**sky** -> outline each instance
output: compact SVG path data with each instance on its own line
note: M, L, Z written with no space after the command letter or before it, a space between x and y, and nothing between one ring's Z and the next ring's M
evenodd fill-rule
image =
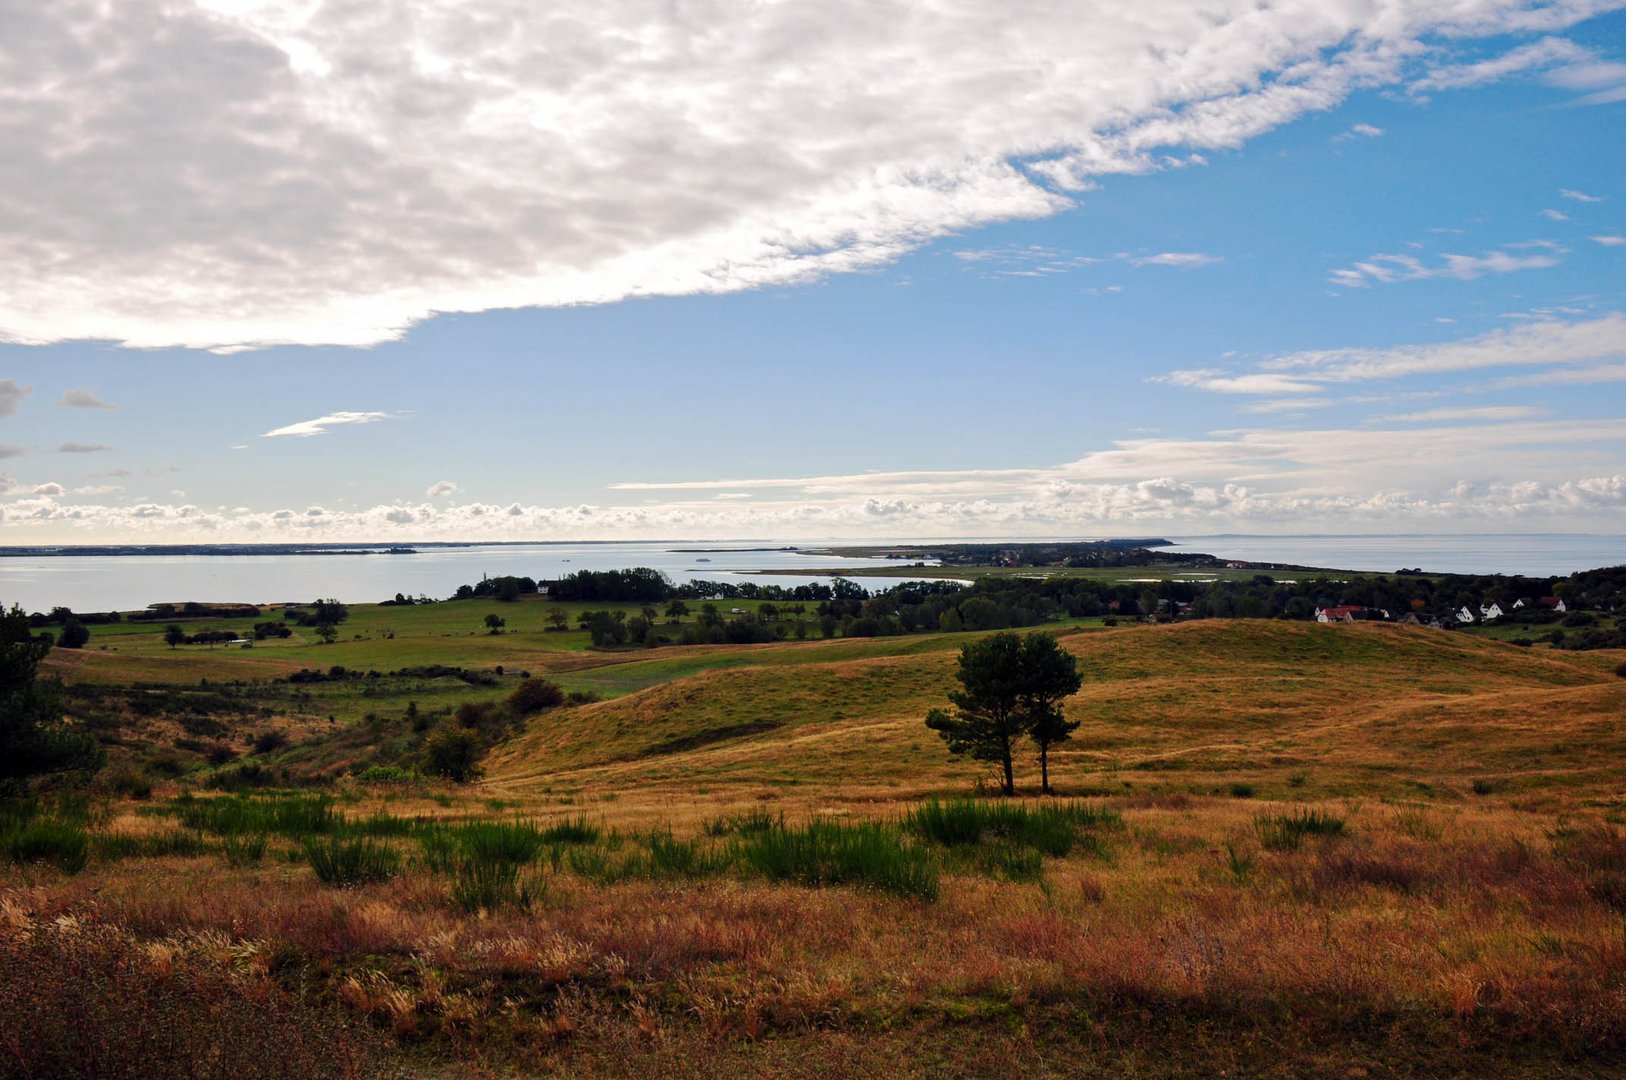
M931 0L599 0L538 5L518 0L0 0L0 543L15 544L477 540L1188 536L1218 533L1621 532L1626 522L1626 0Z

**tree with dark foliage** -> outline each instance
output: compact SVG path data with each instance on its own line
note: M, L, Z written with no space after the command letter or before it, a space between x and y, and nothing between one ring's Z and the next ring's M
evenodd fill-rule
M1007 797L1015 794L1012 756L1014 743L1026 735L1039 746L1044 790L1048 793L1048 750L1052 744L1065 740L1078 725L1065 719L1060 702L1082 685L1073 657L1060 648L1052 636L1036 632L1023 636L1006 631L963 645L956 677L963 688L948 695L956 711L932 709L925 718L927 726L938 732L952 754L998 763L1002 771L1002 790Z
M62 721L59 681L38 679L37 667L51 647L48 641L34 637L27 615L15 605L9 612L0 613L0 792L19 787L28 779L42 775L77 771L94 772L106 757L90 733L67 727Z

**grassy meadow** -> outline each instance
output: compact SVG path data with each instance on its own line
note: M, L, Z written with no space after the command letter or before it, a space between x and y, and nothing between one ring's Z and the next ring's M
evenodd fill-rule
M296 637L251 647L165 646L160 624L97 626L87 650L53 653L47 665L104 714L115 760L147 760L206 721L247 758L294 769L304 786L215 792L200 762L135 793L36 801L0 822L0 1075L1130 1076L1606 1076L1626 1066L1626 688L1620 652L1565 652L1393 625L1328 626L1260 620L1054 627L1086 678L1065 710L1081 727L1050 754L1057 799L1039 799L1037 761L1021 751L1018 800L993 799L987 770L950 756L921 719L951 689L961 635L599 651L577 630L548 632L546 600L355 608L332 646ZM405 713L504 702L523 679L546 677L579 697L505 726L469 785L424 779L408 767L369 765L371 748L407 733ZM430 664L504 674L489 683L387 673ZM291 684L275 679L339 666L379 677ZM262 752L245 744L270 729L286 740ZM507 618L502 635L485 632L487 612Z

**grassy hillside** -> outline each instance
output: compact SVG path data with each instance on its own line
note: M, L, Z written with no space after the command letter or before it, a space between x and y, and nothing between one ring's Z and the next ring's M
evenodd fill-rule
M1082 727L1055 755L1054 772L1064 791L1115 793L1151 789L1204 793L1247 782L1262 795L1465 796L1476 779L1533 799L1549 788L1600 793L1619 783L1626 740L1626 683L1611 674L1618 659L1610 654L1533 651L1461 636L1396 626L1209 621L1066 635L1061 639L1085 672L1085 687L1066 707ZM783 647L752 653L749 664L698 672L610 701L543 718L492 755L489 783L516 793L535 787L689 791L722 783L817 788L819 800L914 796L962 788L980 776L978 767L949 759L921 719L953 687L954 653L949 647L907 655L846 655L836 647Z
M1051 760L1063 800L953 802L986 774L949 756L921 720L952 686L959 635L625 652L590 652L541 632L471 637L449 604L411 633L286 648L288 655L402 667L401 654L468 665L494 648L607 699L543 711L490 753L478 784L342 779L313 793L216 797L185 776L142 799L7 810L0 818L0 1027L12 1057L36 1076L105 1070L79 1032L134 1029L127 1001L159 1001L170 1049L130 1068L142 1075L240 1074L693 1076L1528 1077L1619 1075L1626 1051L1626 681L1613 673L1621 655L1556 652L1396 626L1239 621L1071 630L1060 639L1087 675L1066 709L1082 726ZM275 650L169 652L147 632L112 650L54 660L69 680L114 678L121 663L211 680L182 694L179 676L147 692L223 711L162 723L285 725L295 742L267 758L356 752L408 729L390 712L409 696L445 706L500 697L511 688L438 679L222 684ZM1018 781L1032 793L1037 771L1024 747Z

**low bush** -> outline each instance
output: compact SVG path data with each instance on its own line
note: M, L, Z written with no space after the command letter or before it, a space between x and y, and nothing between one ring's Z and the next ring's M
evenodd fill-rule
M424 779L421 774L414 770L396 766L376 765L368 768L356 777L358 782L373 785L410 784L420 782Z
M516 716L525 716L562 705L566 700L565 692L556 684L544 678L530 678L522 681L517 689L506 700L507 707Z

